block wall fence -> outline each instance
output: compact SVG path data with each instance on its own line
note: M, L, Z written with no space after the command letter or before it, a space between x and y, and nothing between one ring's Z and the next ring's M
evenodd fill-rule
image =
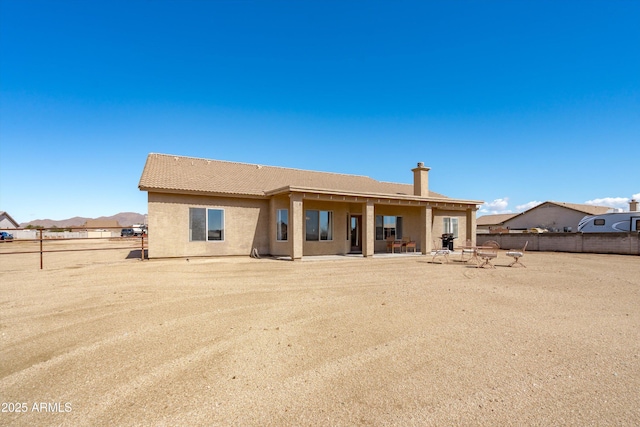
M620 233L516 233L492 234L477 234L477 245L481 245L485 242L491 240L498 242L501 249L509 249L522 248L527 240L528 242L527 251L539 251L585 253L619 254L628 255L640 255L640 233L634 232L630 233L622 232Z

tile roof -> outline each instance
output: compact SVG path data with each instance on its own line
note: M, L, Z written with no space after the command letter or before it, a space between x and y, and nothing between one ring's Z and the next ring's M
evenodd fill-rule
M553 204L571 209L591 215L598 215L606 213L611 212L612 208L604 206L598 206L583 204L579 204L560 202L549 201L548 203Z
M477 226L500 225L506 221L514 217L519 215L519 213L511 213L507 214L498 214L484 215L477 218Z
M370 194L413 196L413 184L382 182L363 176L313 171L197 158L151 153L148 157L139 184L141 191L199 192L234 195L265 196L270 192L287 187L298 187L335 192ZM445 198L445 196L430 191L430 197Z

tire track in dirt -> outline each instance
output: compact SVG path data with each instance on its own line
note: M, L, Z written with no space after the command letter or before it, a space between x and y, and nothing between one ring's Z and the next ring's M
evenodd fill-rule
M343 382L359 383L358 377L371 370L371 366L379 363L381 359L392 359L429 340L427 336L408 336L352 351L349 354L336 359L325 361L299 374L286 378L270 387L268 391L269 399L257 399L257 394L265 394L260 390L256 393L235 394L233 405L228 413L217 413L217 417L208 410L191 411L187 418L193 425L201 425L213 421L221 424L235 413L234 425L259 425L263 426L289 424L293 420L286 413L297 407L302 410L294 416L300 421L300 425L319 425L324 421L318 418L318 400L332 400L334 404L339 402L341 391L334 387L334 383ZM225 409L218 406L218 411Z
M31 370L51 369L58 365L67 362L68 359L79 358L86 354L92 354L102 347L115 347L121 344L131 337L134 333L140 336L150 334L159 329L157 325L150 325L145 327L136 329L133 331L124 331L116 335L100 339L88 345L81 345L69 351L63 353L52 358L16 371L4 377L0 380L5 386L9 387L25 380L20 376L28 376ZM184 324L189 324L199 317L210 316L213 312L217 315L225 315L232 314L236 312L250 312L261 307L269 307L272 303L260 303L246 306L224 309L210 310L205 312L187 315L171 320L162 320L167 324L173 324L177 330ZM78 324L83 325L90 323L100 323L103 319L99 318L90 320L85 322L78 322ZM43 342L38 342L36 346L42 346ZM50 333L43 333L42 336L46 336ZM63 326L58 330L64 330ZM51 340L55 342L57 338ZM64 343L61 347L65 348Z
M134 309L131 301L126 301L120 304L121 308L116 310L112 309L110 305L96 305L43 315L36 317L49 322L55 321L59 326L47 329L35 328L31 331L22 332L20 338L3 345L0 355L0 376L8 374L9 369L23 369L35 363L44 362L79 343L92 343L95 339L95 330L102 330L106 328L113 331L126 327L130 313L135 316L141 312L155 311L153 315L159 319L163 318L166 312L163 307L173 308L187 305L193 308L192 302L198 302L200 306L197 310L204 312L210 312L214 306L223 306L241 295L246 299L264 299L266 295L277 293L270 291L256 291L249 295L239 291L222 295L214 295L208 294L181 296L170 301L137 301ZM13 325L27 322L34 323L33 318L19 316L4 320L3 326L9 328ZM99 315L88 315L97 309L101 311ZM206 300L211 301L211 306L203 305ZM70 321L63 319L71 316L76 317ZM32 355L32 348L39 349L36 353ZM76 331L83 331L79 336Z
M185 374L201 365L210 366L214 363L213 373L210 369L207 375L230 378L232 370L224 363L215 364L215 361L223 358L234 348L245 348L255 341L256 334L260 334L266 328L253 324L245 325L243 332L226 335L226 340L198 347L180 357L168 360L156 365L150 370L111 390L101 398L100 408L95 409L84 415L94 425L112 425L124 420L116 418L114 408L120 408L128 402L143 401L152 389L154 394L165 385L174 383L179 380L184 380ZM268 318L282 319L288 317L292 319L276 322L278 326L271 326L273 330L280 330L283 337L287 336L288 328L295 327L301 327L318 319L320 315L307 316L303 313L292 311L290 306L275 307L268 311ZM147 411L147 415L152 417L153 411ZM146 402L145 407L153 404L153 402ZM233 393L229 392L229 398L233 398ZM258 307L253 306L252 313ZM216 392L222 393L219 387ZM332 316L340 316L336 312Z
M63 372L85 365L84 361L103 360L103 355L113 353L120 347L132 348L130 341L140 336L152 341L153 334L171 334L166 330L160 332L156 324L147 327L139 328L132 333L122 333L72 350L41 363L29 367L6 377L1 380L2 388L8 391L18 385L25 387L40 385L44 382L41 376L49 376L58 372ZM164 378L179 375L179 371L185 360L195 360L205 358L216 351L220 344L215 344L208 350L200 349L177 359L163 363L149 373L145 373L133 382L133 390L125 392L131 388L125 384L105 396L116 396L107 399L107 401L122 402L130 395L135 394L135 390L142 390L147 384L152 385ZM272 309L269 315L273 315L273 302L247 305L244 301L243 306L226 309L209 308L204 312L163 321L163 328L178 332L188 325L206 323L196 319L212 317L227 319L231 326L239 318L252 318L246 314L265 312L268 309ZM82 396L84 391L88 394L96 392L95 384L114 374L114 371L96 366L88 388L71 386L74 381L70 381L68 390L74 389L74 393L64 393L64 386L56 395L72 401L75 396ZM292 313L289 304L274 310L283 312L275 318L292 317L289 321L282 323L301 326L316 319L321 315L303 317L297 312ZM127 372L132 366L126 365L115 370L115 372ZM237 293L232 296L245 300L246 294ZM195 297L176 302L179 306L187 300L198 300ZM190 308L182 307L181 311L192 312ZM234 342L230 341L220 349L226 348ZM268 292L260 292L260 298ZM299 300L292 305L300 305ZM118 398L118 393L126 393ZM313 292L309 298L315 298ZM164 370L163 376L158 374ZM87 321L78 323L86 324ZM108 407L104 411L109 412Z

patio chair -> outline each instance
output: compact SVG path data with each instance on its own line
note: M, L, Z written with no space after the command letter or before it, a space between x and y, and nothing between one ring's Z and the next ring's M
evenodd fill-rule
M523 257L528 244L527 240L522 249L512 249L507 252L506 255L514 258L514 261L508 266L511 267L517 265L519 265L526 268L526 266L520 262L520 258L522 258Z
M395 238L391 236L387 238L387 252L395 253L395 249L397 248L400 253L402 250L402 246L403 244L401 240L395 240Z
M476 266L479 268L484 268L486 265L492 268L496 268L491 261L496 258L497 258L498 254L499 244L494 241L487 241L482 244L482 246L477 249L477 256L482 259L482 263Z
M410 250L408 249L412 249L415 254L416 250L416 242L411 240L411 238L410 237L407 237L403 238L402 246L404 247L406 253L407 252Z
M446 263L449 263L449 254L452 252L447 248L443 248L441 247L439 248L435 240L433 243L433 250L434 254L432 258L432 263L434 262L437 257L444 257Z
M476 248L472 246L472 241L469 239L467 239L464 246L461 249L461 262L467 262L475 258L477 261L476 252ZM469 259L465 259L465 255L469 255Z

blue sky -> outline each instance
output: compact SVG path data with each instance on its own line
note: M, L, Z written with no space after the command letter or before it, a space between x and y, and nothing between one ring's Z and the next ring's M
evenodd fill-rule
M126 211L146 213L146 194L136 188L148 153L153 152L370 176L381 181L412 183L411 170L419 160L430 166L430 189L451 197L485 200L482 213L517 212L547 200L576 203L601 203L626 208L630 197L640 198L640 1L160 1L59 1L0 0L0 207L19 222L77 216L96 217Z

